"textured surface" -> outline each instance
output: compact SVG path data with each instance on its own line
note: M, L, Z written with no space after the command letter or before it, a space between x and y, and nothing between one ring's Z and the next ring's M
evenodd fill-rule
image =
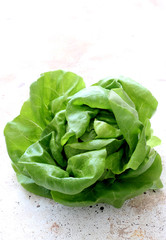
M74 0L68 1L13 1L0 2L0 27L1 31L0 48L0 157L0 239L4 240L23 239L32 240L39 239L59 240L66 239L79 240L90 239L108 239L113 240L120 239L155 240L166 240L166 192L165 187L157 192L149 191L147 193L127 201L121 209L116 209L111 206L101 204L86 208L73 208L65 207L50 200L38 197L25 191L17 182L14 172L11 167L9 158L7 154L3 134L4 125L18 114L22 103L28 98L30 82L34 82L41 72L58 69L70 70L82 76L88 85L108 75L125 75L134 79L150 89L159 102L158 110L152 119L152 125L155 134L162 139L162 145L156 148L162 157L163 165L162 181L166 186L166 158L165 141L166 129L165 123L166 79L166 49L165 45L166 37L164 29L166 20L166 4L164 0L155 0L97 1L78 1Z

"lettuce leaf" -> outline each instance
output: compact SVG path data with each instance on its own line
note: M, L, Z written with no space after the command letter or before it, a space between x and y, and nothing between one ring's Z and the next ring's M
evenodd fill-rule
M74 73L59 70L41 74L40 78L30 86L30 97L23 105L20 112L20 115L6 125L4 132L6 143L8 153L12 161L13 168L16 173L18 181L25 189L38 195L54 199L55 201L68 206L86 206L102 202L108 203L116 207L121 207L125 200L136 196L149 189L157 189L163 187L160 178L162 170L162 165L160 155L152 148L161 143L159 138L153 136L151 127L150 120L157 107L157 101L149 91L138 83L128 78L121 77L118 79L106 78L98 82L87 88L82 78Z

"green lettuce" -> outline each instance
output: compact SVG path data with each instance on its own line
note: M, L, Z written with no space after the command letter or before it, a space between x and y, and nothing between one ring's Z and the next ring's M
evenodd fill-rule
M128 78L106 78L86 88L83 79L74 73L59 70L42 74L38 80L31 85L30 90L30 97L23 105L19 115L12 121L7 124L4 131L8 153L12 161L12 166L16 173L18 181L23 187L29 191L38 195L54 199L55 201L68 206L87 206L102 202L108 203L116 207L121 207L126 200L140 194L149 189L157 189L163 187L160 178L162 167L160 155L152 148L161 143L159 138L153 136L151 127L150 120L157 107L157 101L149 91L138 83Z

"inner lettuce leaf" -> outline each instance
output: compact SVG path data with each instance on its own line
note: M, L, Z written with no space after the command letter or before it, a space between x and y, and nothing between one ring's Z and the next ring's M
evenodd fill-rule
M12 166L15 172L19 183L27 190L40 196L54 199L55 201L68 206L86 206L95 204L100 202L110 204L117 208L121 207L126 200L141 194L149 189L158 189L163 187L160 177L162 170L162 165L160 155L155 151L154 147L160 144L161 140L153 135L153 131L150 123L150 119L156 110L158 103L150 91L138 83L129 78L122 77L118 78L106 78L86 88L85 84L82 78L74 73L58 70L41 74L40 78L30 86L30 97L23 105L19 115L12 121L7 123L4 132L6 143L8 153L12 161Z

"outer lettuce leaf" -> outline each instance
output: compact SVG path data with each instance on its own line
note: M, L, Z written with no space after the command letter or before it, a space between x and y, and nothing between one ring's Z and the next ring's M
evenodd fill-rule
M132 178L132 181L128 179L116 181L113 184L111 181L106 183L104 182L99 182L93 187L88 188L81 192L81 193L74 195L70 195L62 194L58 192L51 191L52 196L54 200L62 204L69 206L86 206L95 204L100 202L104 202L113 205L113 206L118 208L122 206L125 200L136 196L141 194L145 191L152 187L153 183L154 183L159 180L160 175L162 170L161 160L159 155L157 155L153 163L149 169L144 173L138 176L139 177Z
M137 111L127 103L124 99L124 96L123 98L117 93L119 93L119 89L115 89L110 91L109 99L110 101L111 107L115 116L117 123L120 129L130 148L130 149L132 153L137 144L138 140L138 135L140 132L142 127L143 127L141 122L139 121ZM126 117L121 117L124 116Z
M122 77L114 79L109 77L102 80L93 85L101 86L107 89L121 88L125 89L124 90L130 98L135 105L139 116L139 119L144 123L147 118L150 119L156 110L158 103L157 101L150 91L138 83L131 79L130 78Z
M142 86L138 83L132 80L132 79L122 77L117 81L120 82L124 90L128 95L136 106L136 110L138 111L139 119L144 123L147 118L150 119L156 110L158 103L156 99L154 97L149 90Z
M35 183L34 180L22 174L17 173L19 174L17 174L17 179L20 184L27 190L30 192L31 192L40 196L50 198L50 199L52 198L51 195L51 191L46 188L40 186Z
M106 77L108 78L105 78L101 80L94 84L92 85L95 86L100 86L106 89L110 89L109 90L116 88L121 88L121 85L118 81L118 79L112 78Z
M68 167L65 171L59 167L54 164L51 164L49 156L44 157L40 154L36 154L34 159L33 153L29 150L25 153L20 160L19 164L24 166L29 175L37 184L46 188L50 190L58 191L64 193L71 194L75 194L80 192L84 189L93 184L100 178L104 171L106 153L105 149L97 151L89 152L74 156L68 159Z
M41 196L52 198L56 201L65 205L72 206L85 206L103 202L110 204L116 207L121 207L125 200L136 196L149 189L157 189L163 187L160 178L162 169L161 160L159 154L152 148L162 142L157 137L153 136L153 132L151 128L150 119L157 107L157 101L147 89L130 79L126 78L106 78L98 82L90 87L86 88L82 78L73 73L59 70L57 71L44 73L38 80L31 85L30 90L30 98L24 103L19 116L7 124L4 131L8 153L12 161L12 165L16 173L18 181L26 190Z
M19 116L17 117L12 121L8 123L7 124L4 130L4 131L6 142L8 153L10 157L13 162L17 162L22 155L29 146L37 141L40 137L42 131L42 127L35 122L35 118L34 118L32 110L30 106L30 102L29 100L24 103Z
M60 70L56 71L41 74L41 77L35 82L31 85L30 90L30 99L25 102L21 110L20 115L6 125L4 132L6 140L8 153L13 162L17 161L20 157L30 145L36 142L40 138L41 133L53 117L50 109L49 111L49 106L53 100L62 95L67 97L75 93L85 87L85 83L84 83L82 78L73 73Z
M58 98L63 96L63 98L66 98L74 94L80 90L85 87L85 83L84 83L82 78L73 73L60 70L57 71L49 72L43 74L42 73L40 78L30 86L30 94L31 106L34 114L38 122L40 122L43 127L47 126L47 125L52 119L52 115L49 107L52 103L54 105L53 101ZM52 108L54 108L53 105Z
M157 137L156 136L152 136L147 142L147 146L148 145L153 148L153 147L157 146L161 144L161 140Z

